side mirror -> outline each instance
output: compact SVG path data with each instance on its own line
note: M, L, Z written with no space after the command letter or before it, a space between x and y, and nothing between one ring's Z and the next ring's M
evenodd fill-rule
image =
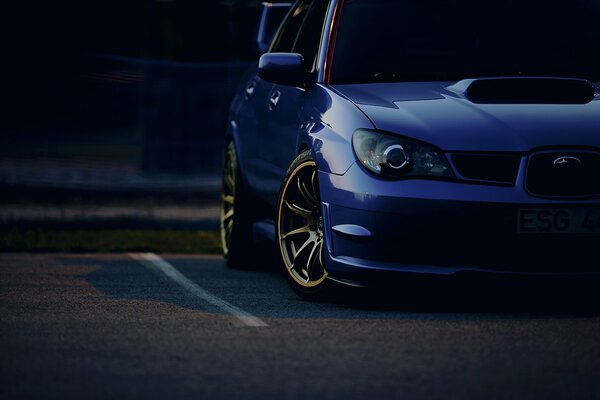
M258 69L258 76L264 80L273 83L287 86L306 87L310 80L310 76L304 66L304 60L301 54L293 53L265 53L260 59Z

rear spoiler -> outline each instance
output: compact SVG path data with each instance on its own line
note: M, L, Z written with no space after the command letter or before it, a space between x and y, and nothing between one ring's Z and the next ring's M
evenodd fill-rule
M269 26L276 22L279 25L282 21L271 21L274 13L272 11L274 10L286 12L292 7L292 3L277 3L263 2L262 5L263 9L262 10L260 23L257 35L257 46L261 53L265 53L268 49L269 44L272 38L268 31L269 31Z

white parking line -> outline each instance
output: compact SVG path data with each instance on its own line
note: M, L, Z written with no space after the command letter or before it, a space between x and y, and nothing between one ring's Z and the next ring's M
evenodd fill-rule
M186 277L169 263L154 253L129 253L130 257L140 262L152 270L157 270L163 273L169 278L185 289L191 294L213 305L234 317L245 325L253 327L263 327L268 326L265 322L249 313L219 298L201 287Z

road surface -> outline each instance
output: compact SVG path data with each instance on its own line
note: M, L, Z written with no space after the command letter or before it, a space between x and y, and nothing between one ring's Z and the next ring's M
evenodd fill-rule
M539 289L536 282L523 285L494 286L492 290L478 285L442 290L424 287L407 294L389 292L344 294L344 300L319 303L303 302L290 291L281 275L269 269L244 271L228 270L221 257L138 254L92 255L0 254L0 399L76 398L97 399L468 399L600 399L600 309L595 285Z

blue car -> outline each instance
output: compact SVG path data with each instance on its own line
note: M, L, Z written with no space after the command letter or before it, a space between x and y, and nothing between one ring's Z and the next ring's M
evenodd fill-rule
M600 47L600 1L480 0L299 0L291 8L257 66L243 80L231 107L226 136L221 222L224 255L229 266L239 268L266 257L256 243L266 238L274 242L290 285L301 297L316 298L338 283L365 287L404 274L450 275L474 272L513 274L592 274L600 272Z

